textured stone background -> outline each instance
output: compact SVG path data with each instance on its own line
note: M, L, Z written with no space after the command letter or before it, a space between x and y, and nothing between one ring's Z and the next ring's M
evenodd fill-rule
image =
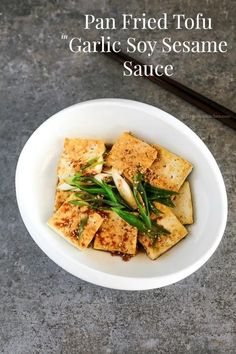
M160 1L118 1L104 0L62 1L0 0L0 66L1 70L0 91L0 101L1 205L0 229L1 233L0 262L1 336L0 353L7 353L176 353L235 353L234 311L235 307L235 208L236 136L233 130L206 116L196 109L146 80L141 78L123 78L121 67L100 54L74 55L67 50L65 43L59 38L62 32L90 39L98 37L96 31L82 31L83 14L92 12L98 16L117 16L124 11L138 15L145 11L149 15L158 16L161 12L195 14L201 11L213 18L214 30L204 34L204 38L228 40L230 48L234 40L235 4L233 0L181 1L172 0ZM34 130L49 116L67 106L81 101L103 97L118 97L138 100L155 105L171 113L183 121L199 135L213 153L221 169L226 183L229 201L229 218L224 238L214 255L199 271L177 284L161 289L142 292L115 291L95 286L75 278L61 269L45 256L29 236L21 220L15 200L14 176L17 159L24 144ZM231 47L230 53L222 55L163 55L156 53L149 62L173 63L177 69L176 78L184 83L236 111L235 92L235 52ZM112 38L124 38L134 34L137 38L154 39L164 34L150 31L112 31ZM169 30L168 34L177 39L201 39L203 32L176 32Z

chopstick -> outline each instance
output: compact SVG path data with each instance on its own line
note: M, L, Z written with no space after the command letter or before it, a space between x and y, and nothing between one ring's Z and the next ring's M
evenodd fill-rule
M236 130L236 113L221 105L193 90L184 85L169 77L164 74L162 76L158 76L154 74L155 75L149 76L143 76L146 78L157 84L162 87L168 91L173 93L177 96L181 98L205 112L220 121L224 124ZM143 63L133 58L122 52L117 53L111 50L110 52L102 51L102 53L115 60L123 65L125 61L133 62L129 66L133 71L135 70L134 66L138 64L143 68Z

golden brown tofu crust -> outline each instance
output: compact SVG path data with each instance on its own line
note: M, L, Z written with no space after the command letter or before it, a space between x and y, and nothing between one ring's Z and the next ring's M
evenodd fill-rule
M59 178L62 178L73 175L77 172L79 172L83 166L85 166L88 161L92 159L97 157L101 157L105 151L105 145L103 141L99 140L88 139L70 138L65 138L64 143L64 148L58 165L57 174ZM89 168L85 171L88 173L94 173L94 168Z
M103 218L97 213L92 210L88 209L87 207L74 205L69 203L69 200L73 200L75 196L71 195L48 221L48 225L56 232L63 237L69 242L81 250L87 248L95 235L95 234L103 222ZM78 234L79 229L81 220L88 217L87 222L81 235Z
M130 225L118 216L115 212L108 211L104 214L106 215L103 223L96 234L94 241L94 249L107 251L114 252L118 252L132 255L136 254L137 236L137 229Z
M157 152L157 156L150 168L148 168L145 175L148 182L153 186L161 188L175 191L179 191L181 186L191 171L193 167L191 163L181 157L176 155L159 145L155 145Z
M188 181L185 181L179 191L179 194L173 197L173 201L175 205L175 206L172 210L173 212L179 220L183 225L192 224L193 222L193 214L192 199L191 194L190 185Z
M57 170L57 174L59 178L58 185L62 183L64 178L71 176L78 172L85 166L87 162L93 158L102 158L102 156L105 151L105 145L103 141L99 140L90 139L70 138L65 138L64 143L64 149L59 161ZM58 209L66 200L71 194L71 192L61 190L57 188L55 194L54 211L58 210ZM85 173L89 173L93 174L101 171L102 164L100 164L95 167L87 168Z
M142 234L138 234L138 240L143 246L146 251L149 258L153 260L157 258L162 254L171 248L187 235L188 231L180 222L171 210L167 207L159 203L155 203L155 206L163 213L157 218L157 222L165 228L171 233L167 235L160 235L157 240L157 241L154 247L151 240L148 236Z
M71 196L73 192L69 191L64 191L57 188L55 194L54 211L54 212L58 210L65 201Z
M135 174L139 171L144 173L152 164L157 156L157 152L155 148L130 134L131 133L124 132L118 139L112 147L105 161L107 166L111 166L123 173L126 178L132 181Z

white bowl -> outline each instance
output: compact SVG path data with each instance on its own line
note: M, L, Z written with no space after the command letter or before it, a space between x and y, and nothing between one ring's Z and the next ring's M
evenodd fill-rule
M223 235L227 218L227 196L222 176L214 158L208 149L198 136L184 124L177 119L163 111L152 106L134 101L119 99L101 99L76 104L61 111L47 120L34 132L25 145L20 155L16 171L16 194L21 216L30 234L38 245L53 261L73 275L95 284L116 289L139 290L162 287L178 281L193 273L207 261L217 248ZM157 143L188 159L194 166L190 178L193 194L195 222L189 229L189 236L155 261L151 261L145 254L139 254L128 262L124 262L120 257L113 257L108 253L90 249L81 252L68 243L49 228L46 223L52 213L56 181L56 167L63 145L64 137L85 137L100 138L108 142L114 142L123 131L129 131L150 143Z

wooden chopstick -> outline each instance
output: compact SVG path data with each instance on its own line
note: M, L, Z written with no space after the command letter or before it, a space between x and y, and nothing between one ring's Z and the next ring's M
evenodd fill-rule
M236 113L221 105L193 90L171 78L163 74L162 76L158 76L154 74L155 75L149 76L143 76L155 83L195 106L200 109L206 113L219 120L226 125L236 130ZM122 64L126 61L132 62L132 65L128 65L134 72L134 66L138 64L143 68L143 63L133 58L122 52L117 53L113 51L107 52L102 51L102 53Z

